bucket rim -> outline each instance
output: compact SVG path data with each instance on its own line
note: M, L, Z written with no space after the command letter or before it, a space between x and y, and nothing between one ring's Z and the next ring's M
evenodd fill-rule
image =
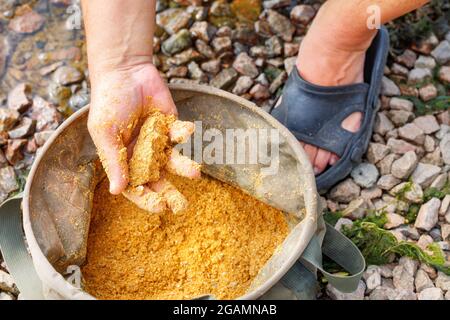
M303 231L292 253L279 269L272 274L272 276L258 286L237 299L242 300L253 300L258 298L266 292L282 278L300 257L310 240L316 232L319 213L318 209L318 197L314 174L307 155L294 135L277 120L250 101L223 90L206 85L178 83L168 85L170 90L191 92L216 96L230 100L252 111L279 130L292 149L295 157L302 165L304 171L302 171L305 190L303 192L306 213L300 223L303 227ZM71 115L57 128L42 147L40 151L36 156L29 173L24 190L23 203L23 226L34 264L42 281L55 283L55 277L62 281L58 281L59 285L55 290L65 292L70 291L74 299L95 299L92 295L70 284L49 262L37 242L32 228L30 216L30 193L37 170L42 160L51 146L64 130L81 117L89 112L89 103ZM47 270L52 272L39 273L39 270Z

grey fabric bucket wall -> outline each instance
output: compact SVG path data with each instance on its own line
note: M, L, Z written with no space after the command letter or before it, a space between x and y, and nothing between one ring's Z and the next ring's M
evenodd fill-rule
M203 169L209 175L237 186L260 200L285 211L291 229L290 233L281 246L261 271L247 292L239 299L278 298L313 299L315 295L315 268L321 268L321 247L326 228L321 218L313 171L306 155L292 134L269 115L248 101L218 89L204 86L176 84L170 86L181 120L202 121L202 130L213 128L224 133L228 129L276 129L279 134L279 169L276 175L260 175L261 168L267 166L259 164L245 165L241 164L205 165ZM69 266L82 264L85 256L90 213L97 172L92 160L98 156L86 128L88 106L73 115L63 123L46 143L37 157L29 174L23 197L23 226L34 268L39 280L32 279L34 270L26 264L26 259L13 259L18 253L13 254L8 241L4 241L11 229L0 228L0 242L6 261L11 263L11 272L17 279L28 273L29 284L42 282L43 297L51 299L94 299L89 294L71 284L62 275ZM353 283L345 289L352 291L364 265L353 245L353 257L358 261L357 265L342 261L354 275ZM333 236L330 241L341 245L331 249L331 256L339 258L340 252L353 244ZM11 202L0 209L0 220L7 216L13 217L17 210ZM33 292L24 282L19 280L23 285L23 292ZM347 281L330 275L331 281ZM297 262L303 253L303 263ZM340 236L329 231L328 235Z

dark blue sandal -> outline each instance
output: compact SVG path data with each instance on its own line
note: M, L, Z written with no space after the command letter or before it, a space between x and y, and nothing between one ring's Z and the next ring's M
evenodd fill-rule
M340 157L339 161L316 177L318 191L322 193L347 176L355 165L359 163L366 150L371 137L378 103L378 97L389 47L389 35L386 29L382 27L374 39L366 54L364 76L365 74L365 82L356 84L332 87L325 87L312 84L302 79L295 67L293 69L284 87L281 103L271 111L272 115L285 126L301 141L335 153ZM345 130L340 124L351 114L358 111L362 113L363 117L360 129L354 133Z

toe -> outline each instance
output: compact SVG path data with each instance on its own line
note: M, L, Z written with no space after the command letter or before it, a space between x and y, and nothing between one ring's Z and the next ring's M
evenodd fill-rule
M334 165L339 159L339 158L336 154L332 153L334 154L331 154L329 162L330 165Z
M304 149L308 156L311 163L312 164L314 163L316 155L317 155L318 148L314 146L307 144L305 144L304 147Z
M326 168L330 160L331 156L331 152L321 149L319 149L315 158L315 160L313 164L315 174L319 174L323 172Z

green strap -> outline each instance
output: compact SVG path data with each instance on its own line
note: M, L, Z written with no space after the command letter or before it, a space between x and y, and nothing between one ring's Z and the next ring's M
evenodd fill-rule
M3 258L11 275L14 279L23 299L32 300L44 299L42 285L34 267L32 260L25 243L21 217L21 194L10 199L1 204L0 209L0 247Z
M365 269L365 261L360 251L355 244L332 226L326 223L326 234L321 248L318 237L313 237L300 259L301 262L305 262L310 264L322 272L330 284L340 291L347 293L355 291ZM336 274L332 274L324 270L322 264L322 252L328 257L337 263L351 274L347 276Z

